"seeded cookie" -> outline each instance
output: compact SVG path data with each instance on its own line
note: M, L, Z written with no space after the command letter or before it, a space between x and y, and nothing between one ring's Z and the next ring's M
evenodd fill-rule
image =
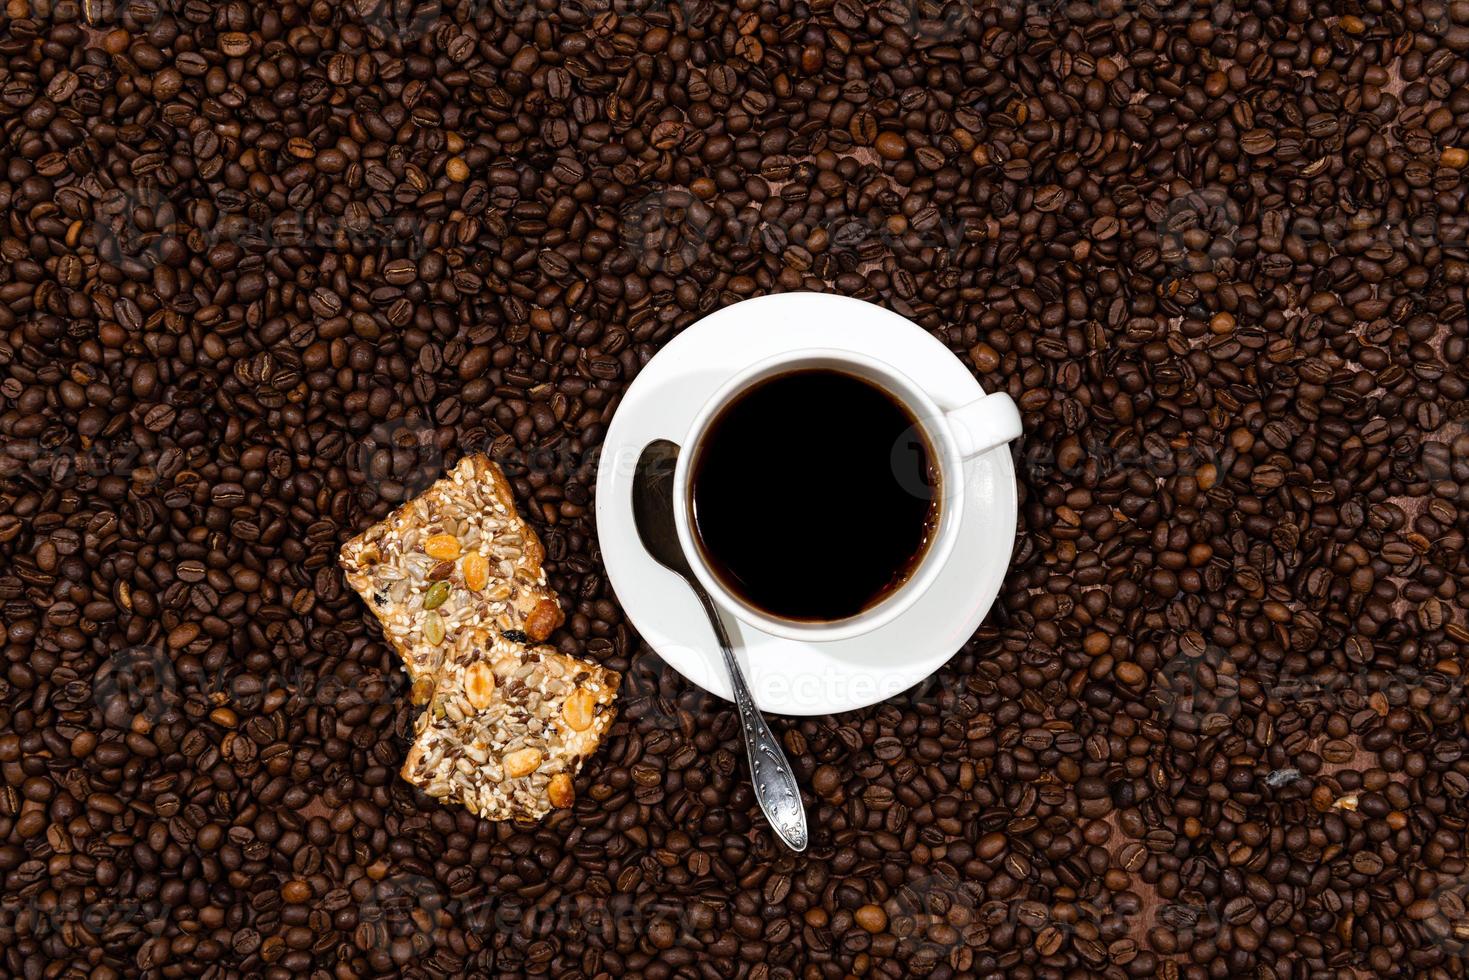
M347 580L380 619L384 632L400 654L413 684L413 703L425 702L446 646L463 630L480 626L522 632L533 641L543 640L562 622L563 614L542 570L543 549L533 530L516 513L511 487L498 466L483 455L470 455L419 496L342 547L340 559Z
M540 818L553 808L569 807L574 799L573 779L585 760L593 755L615 718L614 701L621 678L617 673L560 653L549 647L527 647L493 630L471 629L456 643L442 667L430 703L417 721L417 735L402 769L403 778L437 799L459 803L485 819Z

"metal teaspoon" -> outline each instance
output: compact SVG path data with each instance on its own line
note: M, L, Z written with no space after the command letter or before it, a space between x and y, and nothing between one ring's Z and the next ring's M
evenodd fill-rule
M668 440L654 440L643 449L636 467L632 496L636 527L644 548L660 564L684 578L703 605L722 650L742 725L756 798L778 836L794 851L804 851L808 842L807 821L796 780L783 751L753 701L716 606L691 569L678 539L674 517L673 475L680 446Z

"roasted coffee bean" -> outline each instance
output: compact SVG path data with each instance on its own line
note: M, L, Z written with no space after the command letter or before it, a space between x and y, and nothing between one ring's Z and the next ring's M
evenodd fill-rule
M913 976L1453 976L1468 951L1464 650L1469 244L1469 24L1462 3L1303 5L825 3L805 4L288 3L12 3L0 32L0 210L0 794L0 974L190 975ZM592 516L600 445L631 381L672 336L738 299L798 289L855 295L907 316L1023 409L1013 565L987 619L943 668L918 688L841 717L771 719L803 785L814 842L800 859L780 852L750 791L736 713L669 670L625 622L602 563ZM474 450L497 457L546 549L548 582L568 605L555 645L626 672L618 724L577 778L576 802L535 827L483 824L396 779L415 718L395 656L335 566L336 549Z

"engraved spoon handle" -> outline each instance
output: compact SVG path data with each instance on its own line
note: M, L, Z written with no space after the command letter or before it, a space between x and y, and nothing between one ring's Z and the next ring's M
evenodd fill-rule
M756 798L772 827L785 843L794 851L804 851L808 843L807 821L797 782L783 750L771 731L751 696L744 675L734 656L731 644L719 613L711 598L695 579L689 581L704 606L719 642L730 677L735 701L741 720Z

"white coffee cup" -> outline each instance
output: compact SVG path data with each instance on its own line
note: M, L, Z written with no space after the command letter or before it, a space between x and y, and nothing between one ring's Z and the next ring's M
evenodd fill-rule
M955 409L942 410L916 381L879 360L856 352L827 348L807 348L782 353L756 363L730 377L701 408L683 440L674 476L675 521L680 543L694 573L716 603L734 618L775 636L814 642L845 640L876 629L903 615L933 582L948 561L960 529L965 503L964 460L1003 446L1021 434L1021 420L1014 402L1006 393L991 393ZM939 475L938 521L924 554L902 584L859 613L833 622L784 619L761 610L727 588L711 567L695 536L691 482L695 457L708 428L723 409L751 387L767 379L799 370L830 370L861 378L890 394L915 419L925 437Z

